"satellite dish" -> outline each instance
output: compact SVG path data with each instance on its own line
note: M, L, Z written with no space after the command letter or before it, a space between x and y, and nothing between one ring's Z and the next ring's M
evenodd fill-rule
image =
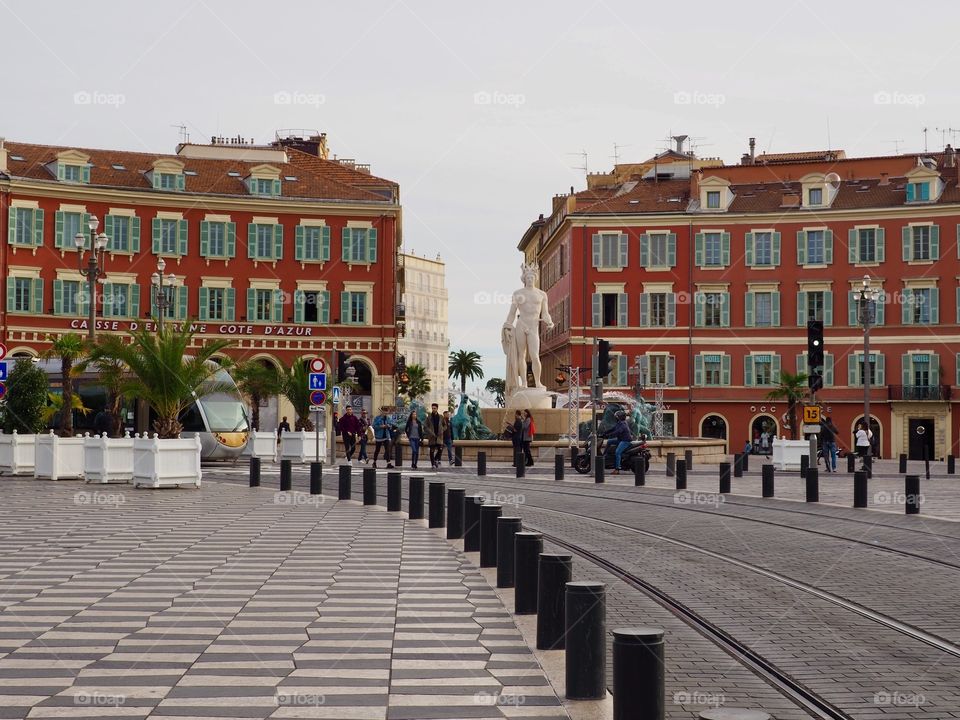
M835 172L829 172L825 177L825 181L829 184L835 189L839 187L841 180L840 176Z

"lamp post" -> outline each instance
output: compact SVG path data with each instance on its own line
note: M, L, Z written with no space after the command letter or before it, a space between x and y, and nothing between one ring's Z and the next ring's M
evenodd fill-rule
M869 275L864 275L861 288L858 293L859 320L864 330L863 355L863 381L864 395L863 406L864 426L867 432L868 439L870 432L870 392L873 373L869 358L870 350L870 328L875 320L876 304L880 295L879 289L871 288ZM872 455L872 443L870 452Z
M158 329L161 334L163 332L164 318L167 309L173 306L173 296L168 291L176 286L178 282L177 276L173 274L164 275L164 271L166 266L165 260L161 257L158 261L157 266L157 271L151 275L151 287L153 295L153 301L158 313Z
M87 262L87 268L83 267L83 257L86 246L86 235L79 231L74 238L78 254L78 266L81 276L86 277L88 285L88 338L91 342L95 340L96 320L96 284L98 279L105 274L103 263L104 252L109 240L104 233L97 234L99 219L94 215L90 215L88 225L90 233L90 251Z

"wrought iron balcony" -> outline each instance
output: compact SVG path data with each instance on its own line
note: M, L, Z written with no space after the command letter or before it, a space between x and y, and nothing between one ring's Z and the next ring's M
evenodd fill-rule
M395 316L397 320L404 320L406 313L406 307L404 303L398 303L396 306Z
M894 401L935 401L943 402L951 400L951 386L947 385L888 385L889 400Z

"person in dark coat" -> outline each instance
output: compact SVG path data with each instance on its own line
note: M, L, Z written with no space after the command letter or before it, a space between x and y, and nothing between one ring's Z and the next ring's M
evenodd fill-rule
M348 406L339 421L339 430L344 443L345 453L348 462L352 462L354 453L356 449L358 435L361 431L361 424L360 420L353 412L353 408Z
M420 444L424 436L424 428L414 409L409 415L405 427L405 433L408 439L411 450L411 469L417 469L418 464Z

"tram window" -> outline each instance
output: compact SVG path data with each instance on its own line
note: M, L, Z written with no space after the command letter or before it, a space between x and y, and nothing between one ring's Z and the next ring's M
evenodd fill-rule
M198 405L194 402L189 408L182 413L179 419L184 431L193 432L203 432L206 430Z

